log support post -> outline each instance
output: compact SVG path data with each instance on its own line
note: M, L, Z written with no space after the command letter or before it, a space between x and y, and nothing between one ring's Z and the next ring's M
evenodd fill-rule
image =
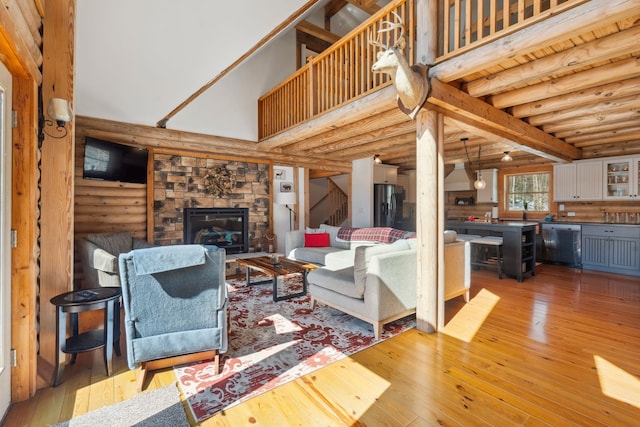
M416 117L416 190L416 229L418 241L417 256L417 304L416 309L417 329L427 332L434 332L444 325L444 251L443 242L444 220L444 196L443 185L444 179L443 146L444 128L443 115L423 108ZM432 29L437 28L438 2L426 0L416 0L417 41L416 46L416 63L433 64L437 55L437 32Z

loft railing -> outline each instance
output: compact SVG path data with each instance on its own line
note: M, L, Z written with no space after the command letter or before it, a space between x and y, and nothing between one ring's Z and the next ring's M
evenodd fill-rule
M405 52L408 58L413 58L415 36L413 23L414 9L414 0L399 0L391 3L322 53L310 59L306 65L286 80L261 97L258 102L259 138L264 139L297 124L376 91L391 83L387 75L371 73L371 67L375 62L378 49L368 42L377 38L380 22L385 21L395 22L394 12L404 19L407 44ZM380 35L379 41L390 46L401 32L397 29Z
M370 44L368 40L375 40L382 21L395 21L393 11L404 19L407 42L405 50L409 63L413 64L415 41L415 0L397 0L392 2L318 56L310 59L308 63L286 80L261 97L258 102L259 139L262 140L389 85L391 80L384 74L373 74L370 68L376 60L378 49ZM589 0L439 0L438 20L439 44L437 62L441 62L479 46L519 30L536 22L565 11ZM380 42L391 46L399 34L399 30L381 34Z

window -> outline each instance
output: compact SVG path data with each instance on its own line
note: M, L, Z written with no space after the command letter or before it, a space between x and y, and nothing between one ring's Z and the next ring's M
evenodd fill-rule
M542 172L540 173L518 174L506 175L506 189L507 211L522 211L526 209L526 211L549 212L550 188L550 172Z

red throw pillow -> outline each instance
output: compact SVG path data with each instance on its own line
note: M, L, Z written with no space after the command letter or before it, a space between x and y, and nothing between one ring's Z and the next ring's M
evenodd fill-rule
M330 246L330 240L329 233L305 233L305 240L304 247L326 247Z

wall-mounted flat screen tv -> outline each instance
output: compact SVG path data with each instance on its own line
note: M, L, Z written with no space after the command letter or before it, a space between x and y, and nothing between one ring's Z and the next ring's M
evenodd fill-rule
M148 152L146 149L129 146L99 139L91 137L86 137L83 173L84 179L94 179L110 181L116 181L132 183L146 183L147 177L147 168Z

